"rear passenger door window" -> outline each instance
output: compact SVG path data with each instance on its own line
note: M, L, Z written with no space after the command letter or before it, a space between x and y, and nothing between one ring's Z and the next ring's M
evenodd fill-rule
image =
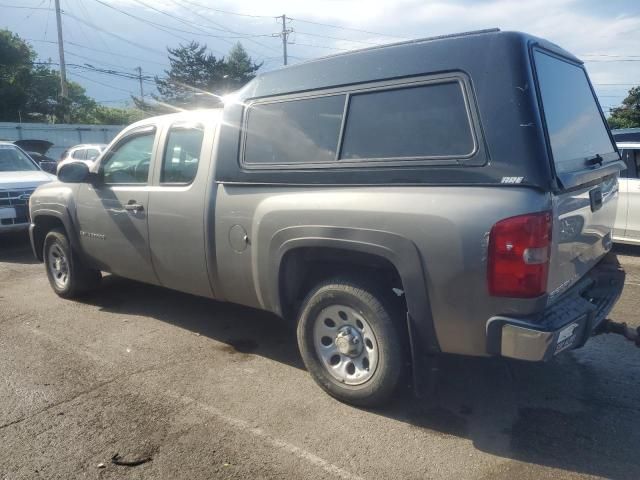
M247 112L244 160L246 164L269 164L274 165L327 163L335 161L346 96L341 94L268 103L258 103L251 106Z
M340 160L375 159L447 158L452 157L458 158L471 156L475 150L475 144L462 87L458 81L359 93L354 93L350 98L343 142L340 156Z
M178 184L182 185L189 184L195 179L201 154L202 144L204 132L203 126L199 125L191 125L187 126L173 125L168 133L161 171L160 182L164 184Z

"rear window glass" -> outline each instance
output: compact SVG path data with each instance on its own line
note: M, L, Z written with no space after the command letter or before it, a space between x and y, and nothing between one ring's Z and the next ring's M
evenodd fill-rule
M605 125L590 87L585 70L581 67L567 62L539 51L535 51L534 56L542 102L554 161L558 172L573 171L585 167L585 161L598 154L602 156L616 152L610 139Z
M332 95L321 97L294 100L275 103L255 104L249 107L247 115L244 161L248 164L285 164L334 162L335 158L345 101L345 95Z
M350 99L340 159L382 159L386 158L463 157L472 154L475 146L462 88L458 81L420 86L353 94Z

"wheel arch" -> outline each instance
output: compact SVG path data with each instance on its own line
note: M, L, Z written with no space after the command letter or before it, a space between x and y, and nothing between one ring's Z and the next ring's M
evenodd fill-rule
M62 214L56 210L48 210L40 209L32 216L30 231L30 238L33 252L38 260L43 261L43 252L44 240L48 232L55 228L63 228L71 245L77 252L81 251L79 247L79 241L76 232L68 215Z
M407 324L411 343L412 357L419 353L435 353L440 351L433 323L427 285L426 273L422 267L423 263L417 246L408 238L389 232L355 228L312 226L297 226L281 230L273 236L268 256L269 266L259 270L258 277L259 293L265 307L282 316L291 316L291 275L296 280L303 278L305 271L295 272L302 267L300 260L313 251L312 258L322 258L325 254L339 261L347 259L346 265L369 268L372 262L377 266L395 272L403 290L407 313ZM345 273L346 267L335 273Z

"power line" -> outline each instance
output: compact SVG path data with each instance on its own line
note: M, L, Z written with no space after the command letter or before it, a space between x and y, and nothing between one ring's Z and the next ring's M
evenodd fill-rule
M208 18L203 16L201 12L194 11L194 10L186 6L180 1L176 0L172 0L173 3L177 5L195 15L206 20L209 24L214 25L219 28L214 29L224 31L238 35L244 35L240 32L237 32L228 28L223 25L213 21ZM247 41L259 46L265 49L273 51L277 51L277 49L268 45L262 43L250 37L245 37ZM216 10L202 5L196 4L187 0L181 0L188 4L198 6L202 8L207 8L210 10ZM271 36L270 34L264 36ZM210 28L215 28L213 27L207 27Z
M353 40L339 37L336 37L318 34L296 30L296 34L329 39L333 40L344 41L369 45L379 46L384 44L374 42L357 40Z
M119 53L115 53L108 51L100 49L90 47L73 42L65 42L66 44L96 52L109 54L110 55L135 60L138 62L144 62L151 63L165 67L167 66L167 64L148 59L144 59L124 54ZM40 39L24 38L28 41L33 42L47 43L56 44L56 42Z
M214 8L207 5L203 5L189 0L182 0L186 3L202 8L220 13L237 16L243 17L256 18L267 19L271 19L276 18L273 16L261 15L249 14L245 14Z
M93 23L88 22L80 18L75 15L68 12L64 12L64 15L74 19L78 22L88 26L104 33L136 47L142 50L156 54L160 56L165 57L166 53L137 43L127 39L108 30L104 29Z
M293 41L289 44L294 45L312 47L318 48L325 49L340 51L349 51L349 49L340 48L338 47L334 47L322 45L309 44L305 43L300 43L296 41Z
M79 5L85 16L89 21L93 21L93 19L83 0L79 0ZM97 31L96 34L104 48L112 54L113 54L109 45L105 40L101 33L102 32Z
M93 0L98 3L122 14L164 31L163 29L171 30L192 35L197 35L220 39L241 39L253 37L260 37L271 36L266 34L248 35L240 34L236 36L220 35L211 34L204 30L196 31L186 30L159 23L143 18L131 13L113 6L101 0ZM156 12L166 15L175 20L193 27L194 26L199 27L200 25L196 23L184 21L179 17L160 10L139 0L133 0L136 2ZM174 35L183 40L188 41L188 39Z
M106 87L121 91L128 93L132 93L128 90L109 84L98 81L82 75L72 71L71 75L78 77L83 79L100 85Z
M353 31L363 33L380 36L402 40L409 40L405 37L391 35L383 33L354 28L335 25L313 21L297 18L289 17L293 21L322 26L337 29Z
M0 7L5 8L21 9L36 10L46 10L51 11L51 7L40 7L30 6L14 5L0 4Z

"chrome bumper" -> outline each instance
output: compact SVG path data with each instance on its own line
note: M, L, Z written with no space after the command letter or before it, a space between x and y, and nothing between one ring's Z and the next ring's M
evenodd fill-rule
M595 331L600 324L607 316L618 299L624 286L625 273L614 254L610 253L560 299L536 316L524 318L516 318L509 316L494 316L487 323L487 349L490 354L529 361L546 361L563 351L581 347Z

